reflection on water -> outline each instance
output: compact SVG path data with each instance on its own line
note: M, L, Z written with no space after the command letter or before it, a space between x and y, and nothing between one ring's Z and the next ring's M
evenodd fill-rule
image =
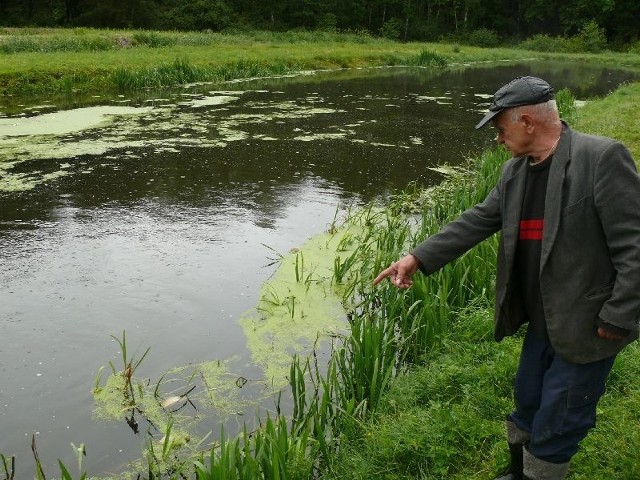
M38 109L26 110L27 116L0 117L0 322L4 338L0 345L0 452L19 455L18 473L30 471L29 436L35 432L44 462L60 457L70 461L69 442L88 444L87 466L93 474L114 468L139 454L141 439L132 436L127 426L92 419L90 392L98 367L120 358L111 337L126 329L131 348L152 348L139 373L155 380L174 366L238 357L242 368L251 372L250 357L238 319L256 304L261 283L274 271L266 265L273 250L285 252L326 229L338 210L405 187L411 180L427 186L439 178L426 167L445 162L454 163L492 143L492 132L473 130L493 91L515 75L534 74L547 78L557 89L568 86L581 98L605 93L633 75L583 66L535 64L465 68L440 74L421 69L385 69L321 73L311 76L230 84L221 89L199 87L131 101L100 99L105 105L82 104L78 110L34 114Z

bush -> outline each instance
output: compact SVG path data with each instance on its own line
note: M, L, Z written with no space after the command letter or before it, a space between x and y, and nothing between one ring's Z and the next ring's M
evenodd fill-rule
M573 50L573 48L571 40L564 37L552 37L546 34L538 34L527 39L520 44L519 48L536 51L547 52L569 52Z
M337 32L337 16L332 13L326 13L321 16L319 20L317 25L317 29L320 30L332 32Z
M635 43L631 45L628 49L628 53L635 54L640 54L640 41L636 41Z
M564 52L568 53L583 52L597 53L602 51L607 45L606 30L602 28L595 21L591 21L584 24L580 32L576 35L569 38L560 36L556 37L552 37L546 34L538 34L531 37L522 42L518 47L524 49L545 52Z
M480 28L470 33L468 38L467 43L474 46L485 47L489 48L498 46L500 43L500 39L498 35L495 31L485 28Z
M579 50L594 53L600 52L606 48L607 44L606 30L598 25L596 21L592 20L584 24L582 28L575 38Z

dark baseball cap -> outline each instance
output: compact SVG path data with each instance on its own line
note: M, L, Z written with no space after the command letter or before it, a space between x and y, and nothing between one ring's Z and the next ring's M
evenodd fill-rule
M518 77L502 87L494 94L494 98L488 112L475 128L478 129L482 127L505 109L526 105L532 105L545 102L554 98L554 89L545 81L539 78L530 76Z

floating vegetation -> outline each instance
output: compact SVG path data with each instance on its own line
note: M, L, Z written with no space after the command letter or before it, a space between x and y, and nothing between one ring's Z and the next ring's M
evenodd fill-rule
M256 313L248 313L240 322L244 330L254 363L262 368L269 384L278 389L287 384L286 376L289 370L292 355L309 355L314 347L321 348L322 343L315 343L319 339L327 340L344 331L345 315L342 300L335 288L333 281L333 267L336 259L349 256L355 245L336 253L347 237L353 234L353 226L331 232L311 239L300 248L285 255L280 255L278 271L263 285Z
M339 113L339 110L294 102L257 102L248 105L249 113L222 113L225 106L237 102L245 91L234 93L213 91L206 95L195 95L188 100L171 105L162 104L142 107L116 106L89 107L25 117L0 118L0 191L12 192L29 190L35 187L78 172L88 174L91 170L73 168L79 156L90 155L104 155L119 149L114 159L140 159L139 149L152 149L156 153L183 151L186 147L205 148L223 148L230 143L250 139L272 142L276 138L256 130L256 125ZM68 160L58 165L55 161L47 163L46 170L21 168L21 163L45 160ZM343 138L347 133L319 133L314 136L297 139L306 141ZM217 115L216 122L210 116ZM219 106L221 113L215 112Z

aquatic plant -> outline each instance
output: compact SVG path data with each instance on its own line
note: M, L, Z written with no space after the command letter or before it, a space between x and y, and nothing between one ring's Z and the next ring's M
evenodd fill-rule
M2 464L4 471L5 476L5 480L13 480L15 476L15 454L10 457L6 457L4 454L0 453L0 460Z
M79 480L85 480L87 476L87 471L82 472L83 457L86 456L86 452L85 445L81 444L77 447L72 441L71 446L73 451L77 458L77 462L79 475ZM72 475L62 461L58 460L59 465L61 473L61 480L74 480Z
M151 348L147 348L143 354L139 358L135 358L135 351L134 356L129 357L127 352L126 333L123 329L122 335L122 339L112 336L112 337L119 345L121 352L123 369L120 373L124 380L124 386L126 393L130 394L131 398L130 399L132 403L135 403L135 396L132 379L136 370L149 352ZM117 371L113 363L108 361L114 375L116 375Z

